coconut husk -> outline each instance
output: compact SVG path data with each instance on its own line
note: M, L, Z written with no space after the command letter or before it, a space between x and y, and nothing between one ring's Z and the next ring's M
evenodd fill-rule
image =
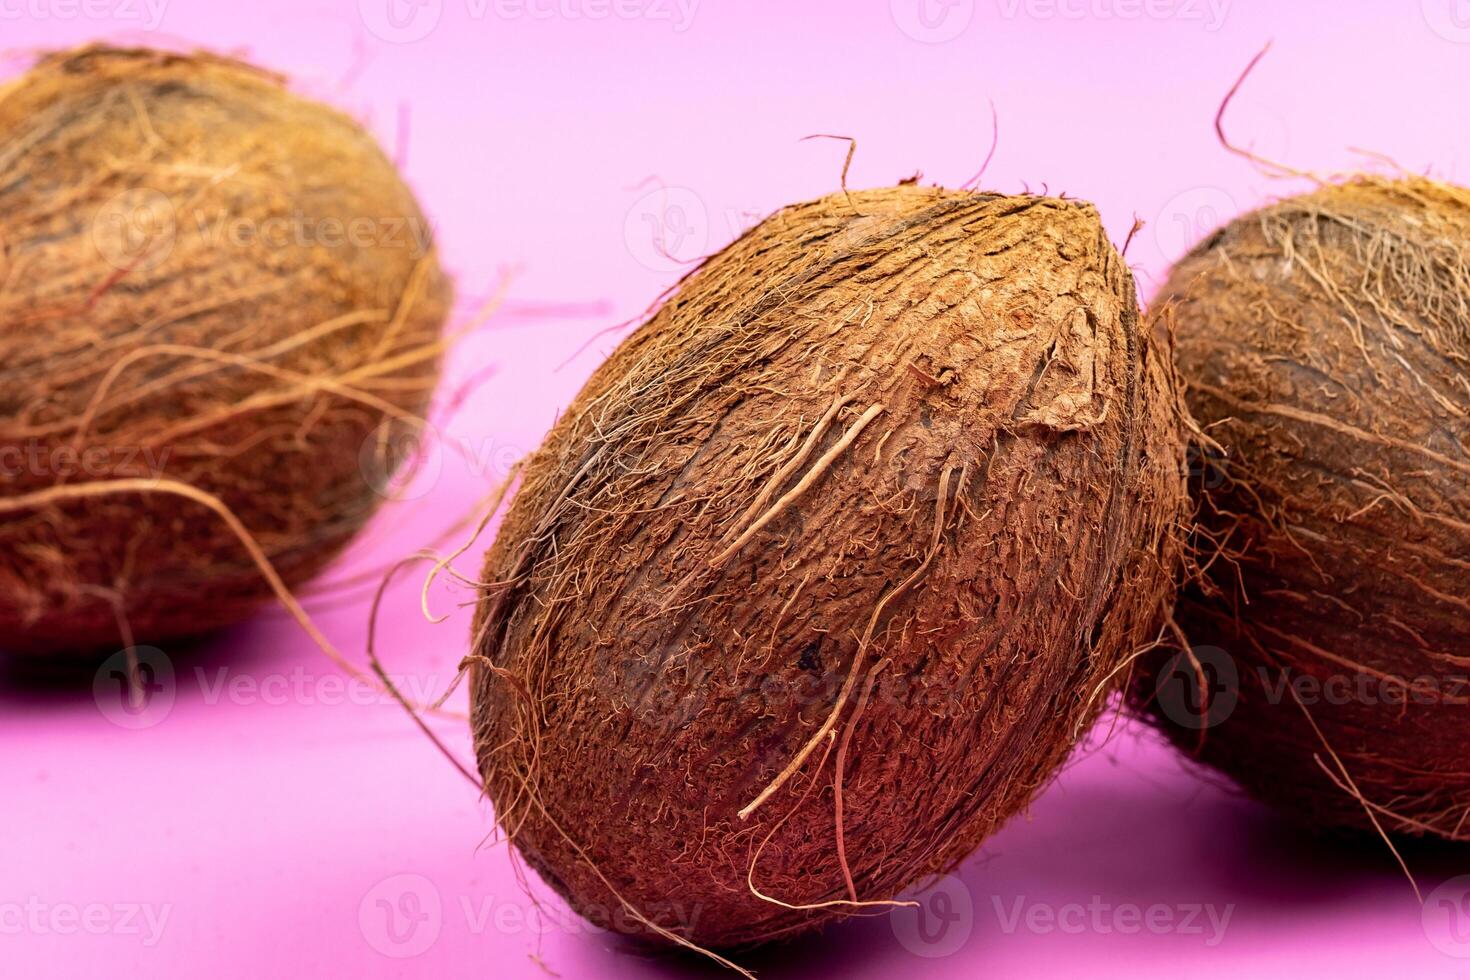
M1174 321L1190 409L1224 454L1202 471L1199 548L1207 573L1181 604L1179 621L1192 647L1211 649L1205 659L1158 651L1142 676L1137 699L1188 752L1314 828L1365 829L1463 839L1470 835L1470 773L1463 754L1470 727L1470 341L1470 192L1425 178L1358 176L1261 208L1218 230L1176 266L1161 293L1160 315ZM1198 695L1182 699L1193 665L1206 666Z
M485 565L471 658L472 716L481 774L503 832L538 873L588 919L621 931L724 950L791 935L853 913L879 911L907 887L953 867L1044 787L1126 673L1131 654L1154 638L1174 585L1185 506L1183 439L1167 349L1140 329L1133 281L1088 204L1053 198L953 191L909 185L828 197L781 210L704 264L600 367L533 457Z
M0 468L0 649L40 652L116 647L128 635L145 644L190 635L239 620L271 596L312 576L338 553L380 504L404 430L422 414L436 382L449 290L420 209L390 162L361 127L342 113L290 93L280 78L229 58L93 46L50 56L0 93L0 440L10 464Z

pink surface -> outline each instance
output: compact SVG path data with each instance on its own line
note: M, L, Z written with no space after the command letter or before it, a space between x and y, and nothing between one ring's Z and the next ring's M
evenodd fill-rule
M957 185L975 172L990 143L989 99L999 110L1000 145L983 184L1003 190L1048 188L1095 200L1119 242L1137 215L1149 222L1128 251L1146 296L1166 263L1217 221L1287 189L1219 150L1209 124L1224 89L1267 38L1277 43L1230 113L1231 130L1266 156L1324 170L1358 165L1357 145L1450 179L1470 168L1464 94L1470 89L1470 6L1462 0L1279 3L1263 0L875 0L799 4L726 0L364 0L359 4L268 0L233 7L205 0L0 1L6 44L18 50L100 38L235 49L299 79L299 87L369 118L387 147L404 146L406 170L435 221L467 312L513 270L507 310L460 352L451 378L499 367L445 430L456 443L329 578L371 567L421 546L473 504L532 445L615 339L597 332L641 311L678 273L659 248L684 260L714 249L777 205L835 190L845 146L800 137L834 132L858 138L852 184L888 183L921 169L927 179ZM718 975L685 958L648 960L578 922L551 899L540 910L525 899L504 846L484 843L492 814L393 705L345 685L292 622L275 612L189 650L167 650L173 674L143 717L128 716L90 670L51 675L0 660L0 977L195 976L666 977ZM1382 846L1316 844L1255 805L1198 780L1145 734L1100 734L1048 793L926 900L922 922L911 913L858 922L748 960L765 977L1406 977L1470 977L1470 907L1462 880L1439 890L1423 910ZM420 692L441 690L466 646L466 612L429 627L408 581L389 594L380 641L391 671ZM336 644L362 659L367 603L355 594L313 607ZM1420 846L1405 854L1426 890L1470 870L1464 849ZM464 726L442 722L450 747L470 758ZM435 609L454 611L466 593L437 591Z

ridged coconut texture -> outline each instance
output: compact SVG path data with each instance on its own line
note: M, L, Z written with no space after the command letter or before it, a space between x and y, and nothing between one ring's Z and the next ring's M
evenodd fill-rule
M289 93L280 78L223 58L92 47L50 56L0 93L0 453L0 649L39 652L116 647L126 635L147 644L200 632L245 617L273 593L242 541L252 536L288 585L302 582L332 558L373 512L394 461L373 439L422 413L436 381L449 290L414 198L368 134L344 114Z
M1209 654L1188 659L1153 656L1137 695L1184 749L1310 825L1470 839L1470 406L1470 191L1427 180L1364 177L1267 206L1217 231L1177 265L1160 295L1177 326L1179 364L1194 417L1227 454L1203 492L1200 552L1211 573L1180 605L1180 622L1191 643ZM1200 665L1201 696L1182 696Z
M588 919L624 931L728 950L799 932L849 914L954 866L1047 783L1124 675L1129 656L1152 640L1172 591L1187 509L1181 424L1168 351L1141 332L1133 279L1087 203L909 185L827 197L781 210L702 265L597 371L531 460L486 564L472 647L473 726L483 780L505 834L533 868Z

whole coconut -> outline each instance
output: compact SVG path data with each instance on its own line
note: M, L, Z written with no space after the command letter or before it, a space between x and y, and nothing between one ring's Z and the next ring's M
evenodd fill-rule
M1209 467L1200 522L1207 578L1181 605L1180 621L1195 653L1155 657L1138 694L1184 748L1311 826L1386 830L1467 839L1470 830L1470 505L1470 192L1428 180L1365 177L1276 203L1221 228L1176 266L1161 294L1177 326L1179 363L1195 418L1226 453L1222 465Z
M91 47L49 57L0 92L0 541L0 649L38 652L116 646L127 634L149 644L231 623L273 594L244 540L251 537L288 586L308 578L334 556L372 513L393 463L392 440L423 411L437 378L439 335L449 296L420 210L392 166L367 134L347 116L289 93L279 78L222 58Z
M482 777L505 833L528 862L585 917L612 928L720 948L739 947L812 928L951 868L1035 795L1063 761L1138 647L1150 641L1172 591L1185 506L1183 446L1168 354L1140 330L1133 280L1087 203L904 186L835 196L781 210L708 261L599 369L532 459L486 565L472 649L473 724Z

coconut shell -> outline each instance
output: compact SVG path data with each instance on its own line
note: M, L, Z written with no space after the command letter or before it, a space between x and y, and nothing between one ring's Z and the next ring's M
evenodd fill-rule
M421 414L437 379L439 335L449 296L421 211L393 167L362 128L337 111L291 94L277 77L227 59L94 47L51 56L0 94L0 508L0 648L39 652L117 646L126 636L150 644L228 624L251 612L273 593L242 540L253 537L288 586L304 581L331 559L373 512L393 463L373 439ZM233 530L220 511L176 491L194 487L239 519Z
M1192 413L1225 454L1207 469L1198 543L1209 574L1181 605L1180 623L1199 656L1153 656L1139 698L1186 750L1312 827L1374 829L1466 839L1470 834L1470 774L1465 754L1470 738L1470 321L1470 192L1421 178L1394 180L1364 177L1265 207L1218 230L1175 267L1161 295L1178 332L1178 357Z
M707 262L601 366L532 458L486 563L472 647L473 727L483 781L504 832L532 867L589 920L615 929L729 949L805 931L951 868L1038 793L1099 710L1132 651L1151 639L1173 588L1185 502L1183 447L1168 354L1140 330L1133 281L1088 203L904 186L828 197L779 211Z

